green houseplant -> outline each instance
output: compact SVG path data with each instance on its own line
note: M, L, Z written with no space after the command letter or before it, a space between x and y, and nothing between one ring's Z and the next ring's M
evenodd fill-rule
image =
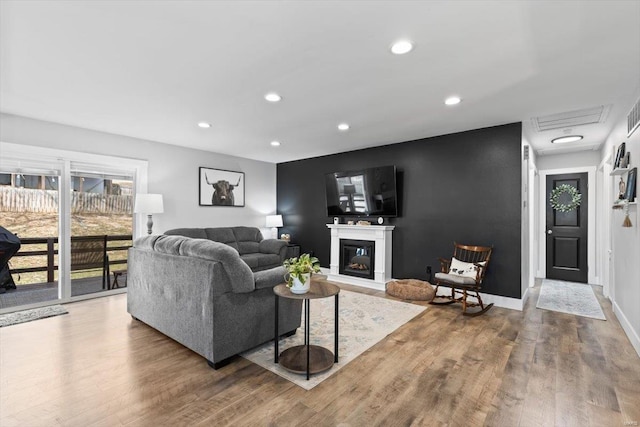
M292 293L301 294L305 293L310 289L311 274L320 272L320 266L319 261L316 257L312 257L306 253L298 257L291 258L284 261L283 264L287 271L285 278L287 285L291 290Z

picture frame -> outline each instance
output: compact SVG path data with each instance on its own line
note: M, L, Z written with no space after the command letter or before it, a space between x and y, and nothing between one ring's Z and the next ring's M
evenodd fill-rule
M625 142L622 142L619 147L618 147L614 164L614 169L619 168L622 158L625 156L626 146Z
M229 207L245 207L245 176L244 172L224 170L205 167L199 167L199 206Z
M624 198L629 202L635 202L636 192L637 172L637 168L632 168L628 173L625 193Z

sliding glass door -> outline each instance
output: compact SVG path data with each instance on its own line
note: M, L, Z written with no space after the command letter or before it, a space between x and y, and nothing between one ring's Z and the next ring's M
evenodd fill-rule
M133 194L134 182L132 176L125 174L117 174L100 171L99 167L94 166L89 169L74 169L71 173L71 289L71 295L75 296L101 292L126 286L127 250L132 244L133 224Z
M0 225L21 239L22 246L11 260L11 284L0 283L0 313L111 294L125 292L127 283L127 251L137 230L144 230L144 217L133 215L133 202L136 192L146 193L147 169L146 161L52 149L0 142Z
M59 281L59 260L58 256L59 240L59 196L60 170L54 166L48 169L38 168L37 165L22 164L18 167L0 170L0 225L20 239L21 246L19 251L13 255L9 261L9 269L0 273L0 309L31 305L57 301L61 296Z

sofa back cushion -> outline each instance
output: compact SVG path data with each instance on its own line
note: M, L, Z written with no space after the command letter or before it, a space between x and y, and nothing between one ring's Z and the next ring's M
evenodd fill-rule
M222 266L227 276L224 281L231 285L231 291L236 293L251 292L255 289L253 273L249 267L240 257L237 251L225 244L205 239L201 239L189 238L181 236L144 236L134 241L134 247L137 249L149 250L171 255L200 258L201 259L219 262Z
M242 255L253 253L260 253L260 248L259 243L263 240L263 236L259 229L255 227L238 226L236 227L198 228L181 228L169 230L164 233L166 235L178 235L193 238L208 239L217 242L223 243L233 248Z
M232 228L226 227L220 227L218 228L208 228L204 229L206 234L206 238L213 241L223 243L233 248L237 251L240 251L234 234Z
M247 227L240 226L236 227L231 227L236 239L239 253L243 255L250 253L259 253L259 242L263 240L263 237L259 229L254 227Z
M164 233L166 235L174 235L183 236L187 237L194 238L206 239L207 237L205 230L201 228L179 228L175 229L169 230Z

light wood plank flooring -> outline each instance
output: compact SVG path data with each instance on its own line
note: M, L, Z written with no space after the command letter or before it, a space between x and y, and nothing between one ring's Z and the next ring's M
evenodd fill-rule
M241 358L217 372L208 367L204 359L140 322L133 321L126 311L126 294L66 305L71 314L0 329L0 426L11 426L226 425L401 426L405 425L466 426L620 426L640 423L640 360L614 317L610 305L595 287L608 321L602 321L535 309L538 288L534 288L524 312L493 308L485 315L471 319L461 316L459 306L429 306L428 310L409 322L309 392ZM384 297L384 293L343 286Z

